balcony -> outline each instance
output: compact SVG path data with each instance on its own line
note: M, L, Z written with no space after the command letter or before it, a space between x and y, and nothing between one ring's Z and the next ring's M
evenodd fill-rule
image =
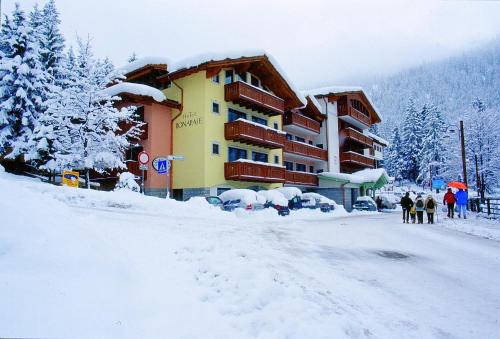
M284 100L257 87L252 86L240 81L226 84L224 88L225 96L225 100L233 102L247 108L255 110L266 114L270 116L281 115L284 113Z
M285 134L279 132L273 129L267 128L258 124L238 119L238 120L231 122L225 124L224 132L225 134L225 139L259 146L269 148L283 148L285 143L286 138Z
M319 134L320 132L320 123L310 118L300 114L293 112L287 112L284 117L283 124L286 125L296 126L306 130L312 132Z
M268 165L264 163L260 164L248 161L236 161L234 162L225 162L224 169L225 179L228 180L249 181L256 182L279 183L285 182L285 169L282 167Z
M340 158L341 165L342 164L347 164L356 166L373 168L375 165L374 159L368 157L358 153L352 152L342 152Z
M328 160L328 153L326 150L310 145L290 140L286 140L285 143L284 152L305 157L326 161Z
M374 140L369 137L358 131L351 128L341 129L341 135L345 137L348 140L350 140L358 143L364 146L371 148L373 147L373 141Z
M313 186L318 186L318 178L316 174L308 173L304 172L286 171L285 172L285 183L288 184L296 185Z
M371 118L368 116L357 110L353 107L346 104L338 104L338 116L343 120L359 128L364 129L371 125Z

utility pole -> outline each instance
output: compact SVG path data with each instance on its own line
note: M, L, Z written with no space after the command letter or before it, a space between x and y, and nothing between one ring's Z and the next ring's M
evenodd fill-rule
M478 161L477 154L474 155L475 164L476 178L477 194L479 197L482 188L481 181L481 179L479 175L478 166Z
M463 180L465 185L468 186L467 176L466 159L465 144L464 133L464 129L463 120L460 120L460 129L461 149L462 156L463 176Z

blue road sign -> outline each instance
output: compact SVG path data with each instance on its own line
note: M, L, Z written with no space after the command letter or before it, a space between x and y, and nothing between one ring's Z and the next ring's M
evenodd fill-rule
M169 163L167 159L162 159L158 161L158 171L157 169L158 174L167 174L169 170Z

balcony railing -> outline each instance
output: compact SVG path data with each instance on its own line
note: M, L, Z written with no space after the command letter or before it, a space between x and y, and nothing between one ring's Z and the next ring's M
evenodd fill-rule
M318 186L318 178L316 174L308 173L304 172L286 171L285 172L285 183L290 184L297 185L314 186Z
M265 163L259 164L252 162L240 162L237 161L233 162L226 162L224 168L225 180L251 181L256 182L281 183L285 182L285 169L281 167L266 165Z
M299 142L287 140L285 142L284 152L303 156L326 161L328 160L328 154L326 150Z
M341 163L355 165L363 167L368 167L372 168L375 166L374 159L368 157L358 153L352 152L343 152L340 157L340 159Z
M373 139L367 136L362 133L355 130L351 128L341 129L341 134L345 136L346 138L361 144L365 146L367 146L371 148L373 147Z
M269 93L263 90L240 81L239 81L228 84L225 85L225 100L233 102L245 107L256 110L271 116L276 115L280 115L284 113L284 100Z
M308 130L316 133L320 133L320 123L312 119L300 114L293 112L287 112L284 117L283 121L284 125L294 125Z
M242 120L237 120L225 124L225 139L246 143L269 148L283 148L286 138L285 134L280 133L275 130L267 128L263 126Z
M371 126L371 120L368 116L357 110L353 107L346 104L339 104L338 107L338 116L340 117L344 116L348 116L358 121L367 126Z

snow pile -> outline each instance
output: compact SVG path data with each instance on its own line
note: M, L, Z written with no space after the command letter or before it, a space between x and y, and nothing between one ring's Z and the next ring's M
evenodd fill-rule
M131 83L120 83L109 87L104 90L103 89L103 93L112 97L125 93L142 96L153 98L156 102L164 102L167 98L163 92L153 87L141 84Z
M439 225L447 228L479 237L500 241L500 221L498 220L484 218L474 213L468 213L468 219L458 219L456 213L454 219L447 218L446 213L438 209L438 217L440 221Z
M302 196L302 192L299 188L295 187L282 187L280 188L276 188L276 190L283 194L286 199L289 200L293 199L295 197L300 197Z
M115 190L115 191L124 190L128 190L134 192L140 192L140 187L137 183L133 174L129 172L124 172L120 174L119 179L116 185Z
M258 194L262 196L268 201L275 205L284 206L288 206L288 201L282 193L277 190L260 190L262 191L258 191Z
M1 165L0 166L0 173L4 173L5 171L4 167Z
M335 201L324 196L320 194L313 192L307 192L309 193L304 193L302 194L302 198L312 198L320 201L320 203L326 203L331 204L335 206L337 206L336 202Z
M132 72L143 68L152 65L150 66L159 65L163 65L167 66L167 65L171 64L170 60L166 58L162 57L158 57L148 56L150 57L146 57L140 58L123 66L118 69L118 71L125 75ZM165 69L166 71L166 66Z
M223 202L235 200L239 200L247 205L257 203L265 204L266 201L264 197L257 194L257 192L247 189L233 189L224 192L218 196Z

